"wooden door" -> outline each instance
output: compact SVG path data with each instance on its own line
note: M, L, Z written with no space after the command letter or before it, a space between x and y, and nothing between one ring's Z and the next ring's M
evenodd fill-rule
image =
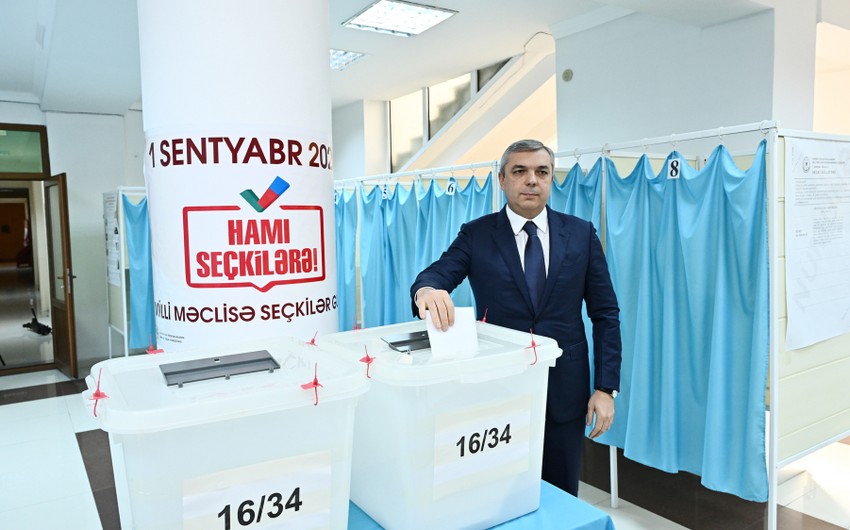
M66 175L64 173L45 179L45 203L48 239L48 257L51 281L50 288L54 359L56 368L75 380L78 375L76 349L74 306L74 278L71 257Z

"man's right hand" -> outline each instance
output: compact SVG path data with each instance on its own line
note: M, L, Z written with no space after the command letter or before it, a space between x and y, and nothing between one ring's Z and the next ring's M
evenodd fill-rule
M449 293L445 290L440 290L427 287L420 289L416 294L416 300L419 317L424 320L426 317L426 310L430 313L432 321L437 328L445 331L454 324L454 305Z

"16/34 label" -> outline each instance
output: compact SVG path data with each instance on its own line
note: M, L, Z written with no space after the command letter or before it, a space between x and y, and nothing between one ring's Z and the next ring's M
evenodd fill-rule
M435 420L434 473L434 499L527 471L529 467L530 417L531 397L527 395L478 407L473 407L437 416Z
M274 528L301 529L330 528L331 490L331 455L329 451L321 451L227 470L185 480L183 484L183 528L203 530L270 529Z

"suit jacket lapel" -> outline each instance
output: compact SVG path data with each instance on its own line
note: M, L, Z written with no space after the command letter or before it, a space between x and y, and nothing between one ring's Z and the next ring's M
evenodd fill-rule
M529 309L533 314L533 306L518 252L516 239L504 208L503 207L496 219L493 235L496 245L511 275L518 286Z
M566 251L570 235L568 230L561 217L554 214L547 206L549 229L549 262L546 281L541 303L541 307L545 307L553 291L558 279L558 273L566 256Z

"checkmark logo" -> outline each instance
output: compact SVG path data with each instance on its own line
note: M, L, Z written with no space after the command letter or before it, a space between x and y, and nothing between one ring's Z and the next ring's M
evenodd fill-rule
M284 193L291 185L277 175L271 184L262 196L259 199L253 190L247 189L239 194L258 212L262 213Z

